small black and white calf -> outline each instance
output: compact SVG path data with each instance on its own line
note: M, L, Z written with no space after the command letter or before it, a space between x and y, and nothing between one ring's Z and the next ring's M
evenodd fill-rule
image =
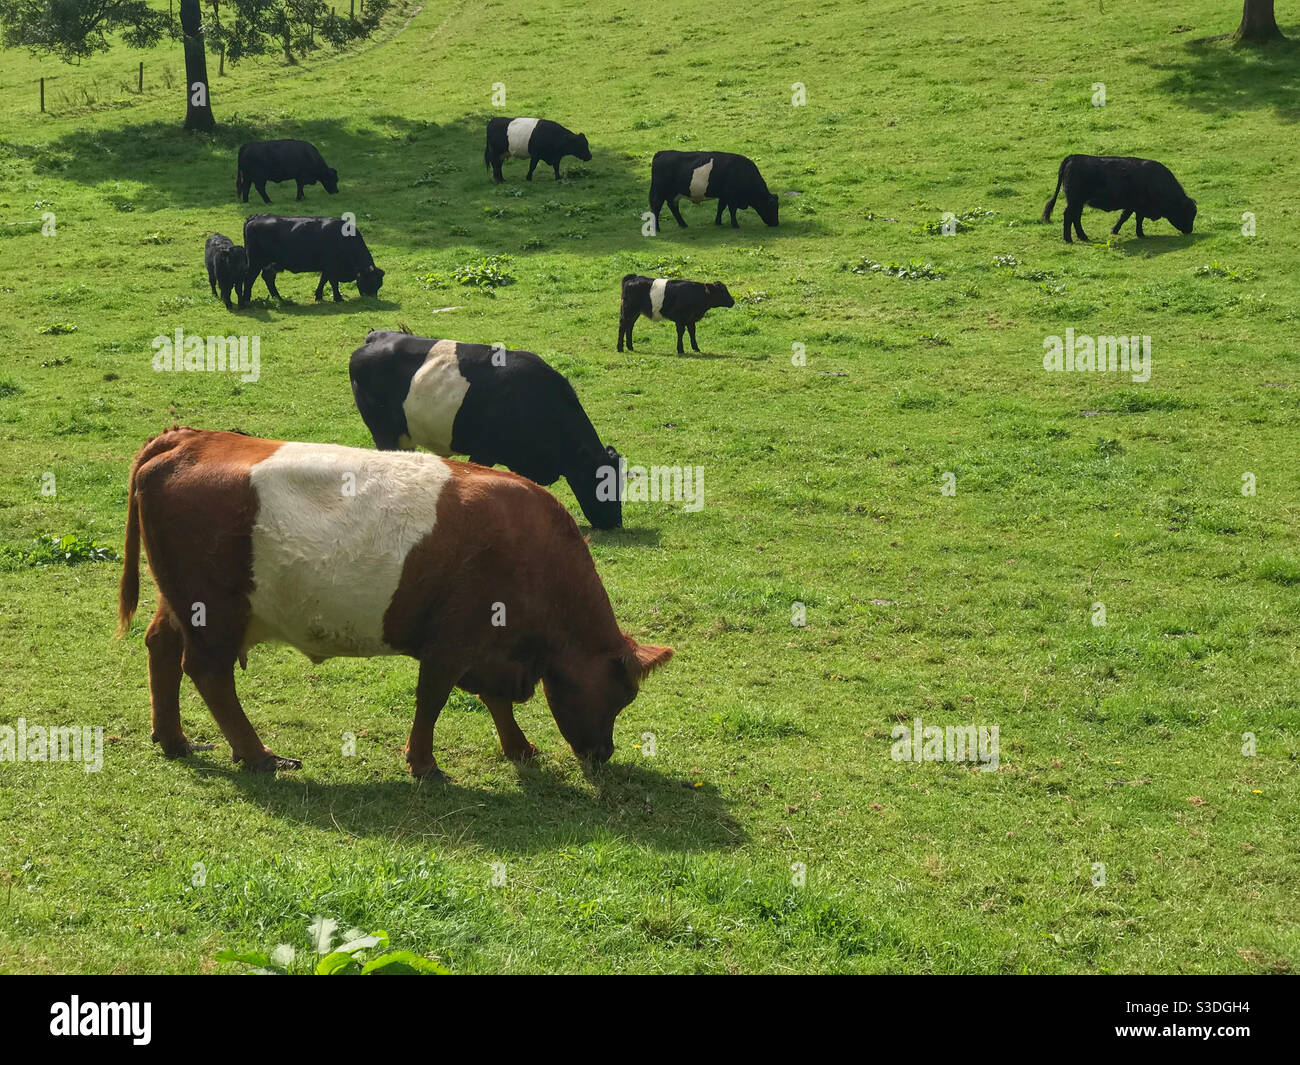
M743 155L721 152L686 152L664 149L653 156L649 202L658 232L662 206L666 201L679 226L687 227L678 207L678 201L684 196L696 204L710 198L718 201L715 224L721 225L724 209L729 210L732 228L738 228L737 211L752 207L768 226L778 226L779 198L771 193L753 161Z
M1052 197L1044 206L1042 222L1048 222L1063 186L1067 197L1063 218L1063 239L1072 243L1071 228L1082 241L1089 241L1081 226L1082 210L1086 206L1106 211L1120 210L1122 214L1110 232L1116 234L1131 215L1136 214L1136 234L1144 238L1143 221L1166 218L1185 235L1192 232L1197 205L1187 194L1169 169L1158 161L1132 157L1107 157L1073 154L1063 159L1058 170L1058 183Z
M620 457L613 447L604 446L568 380L531 351L416 336L402 331L372 331L351 357L349 371L355 402L379 450L425 448L443 457L462 455L483 466L501 465L545 487L563 476L568 481L582 510L594 529L616 528L622 525L617 485Z
M234 310L230 296L233 289L237 297L241 297L248 272L248 261L245 249L235 244L227 237L219 233L212 233L205 245L205 264L212 293L215 297L220 286L220 296L228 310Z
M719 282L705 283L688 280L676 280L629 274L622 278L618 342L617 351L623 351L625 337L628 351L632 351L632 329L638 317L643 316L654 321L667 320L675 323L677 328L677 353L684 354L683 333L688 331L693 351L701 351L696 341L695 325L710 308L731 308L735 302L724 283Z
M531 180L539 161L553 167L556 180L560 179L559 161L566 155L575 157L583 161L590 161L592 157L585 134L576 134L557 123L549 120L525 117L513 118L496 117L488 120L484 158L485 165L492 168L495 182L503 182L502 163L505 158L529 158L530 163L526 179Z

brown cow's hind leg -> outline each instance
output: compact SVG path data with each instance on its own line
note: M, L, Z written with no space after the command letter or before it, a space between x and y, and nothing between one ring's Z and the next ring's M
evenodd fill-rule
M443 779L444 775L437 766L432 747L433 729L453 686L452 682L436 672L434 666L422 661L420 666L416 696L416 713L406 748L405 754L412 776L418 779Z
M195 745L190 742L183 731L180 715L179 691L182 677L183 634L165 602L160 602L154 618L145 634L148 657L152 726L152 740L161 745L164 755L171 759L185 757L199 750L212 750L212 744Z
M234 762L243 762L246 768L255 771L270 771L301 768L301 760L279 756L264 745L244 713L236 692L234 681L234 659L218 659L187 647L184 657L184 668L212 713L231 747Z
M521 763L528 762L537 756L539 752L527 739L514 717L510 699L482 697L492 716L505 756L513 761Z

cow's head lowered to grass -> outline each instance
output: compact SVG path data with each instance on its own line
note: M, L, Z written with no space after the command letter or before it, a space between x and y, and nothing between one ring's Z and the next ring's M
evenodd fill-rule
M775 194L768 194L767 196L754 204L754 209L764 223L772 227L778 226L779 204L779 197Z
M573 156L583 161L591 161L592 155L585 134L578 133L570 136L564 146L564 154Z
M328 194L333 195L338 193L338 173L336 169L332 168L326 168L322 173L320 179L321 184Z
M1179 231L1186 235L1193 231L1193 225L1197 210L1196 200L1186 197L1183 201L1170 207L1169 220Z
M366 297L376 297L382 285L385 271L375 266L372 262L368 267L364 267L358 271L356 282L361 296Z
M641 681L653 670L667 662L674 654L671 648L653 645L639 645L627 636L625 649L572 659L543 674L542 683L552 714L560 731L577 757L597 762L608 761L614 750L613 730L616 716L636 698Z

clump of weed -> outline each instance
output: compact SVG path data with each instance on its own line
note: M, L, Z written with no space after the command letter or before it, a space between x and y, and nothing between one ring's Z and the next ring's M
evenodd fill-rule
M881 263L865 257L843 267L856 274L880 273L901 279L941 280L946 277L946 272L927 261L911 260L906 264L892 263Z

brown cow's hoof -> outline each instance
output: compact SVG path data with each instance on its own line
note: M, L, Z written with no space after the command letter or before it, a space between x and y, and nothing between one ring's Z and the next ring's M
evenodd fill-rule
M165 757L169 759L177 759L187 757L196 752L214 750L214 744L193 744L183 735L162 739L156 734L150 738L161 746Z
M448 779L435 762L423 767L419 767L414 764L410 764L409 769L413 778L420 781L439 782L444 782Z
M524 745L520 748L512 751L507 751L503 752L509 760L521 765L529 764L540 757L541 752L530 742L525 741Z
M275 772L281 770L294 770L302 768L302 761L298 759L279 756L269 750L265 750L262 756L252 759L242 759L236 756L235 761L242 761L246 770L254 772Z

